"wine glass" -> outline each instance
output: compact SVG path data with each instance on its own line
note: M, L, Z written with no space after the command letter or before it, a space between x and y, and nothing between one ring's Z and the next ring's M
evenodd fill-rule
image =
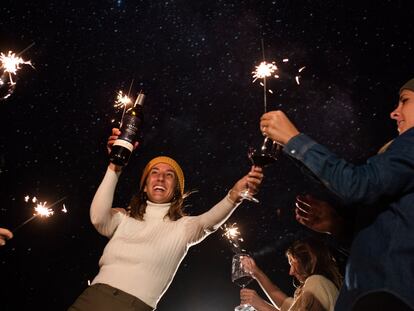
M237 284L239 287L244 288L250 283L253 279L250 273L244 269L242 262L242 258L245 257L251 257L247 254L243 253L239 253L232 256L232 273L231 278L233 283ZM240 304L239 306L235 307L234 311L255 311L254 307L248 304Z
M278 155L280 151L280 147L278 144L267 137L265 138L262 145L259 150L252 148L254 147L249 147L248 153L248 157L254 166L258 166L263 168L264 167L271 164L277 160ZM257 203L259 203L259 200L250 194L248 187L239 194L244 199Z

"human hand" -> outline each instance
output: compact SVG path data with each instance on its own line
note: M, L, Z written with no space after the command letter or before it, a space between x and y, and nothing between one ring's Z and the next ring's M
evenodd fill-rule
M254 278L256 278L257 275L260 270L258 266L256 264L253 258L249 256L242 256L241 259L241 264L242 266L244 271L248 273Z
M111 134L108 138L107 145L107 149L109 155L111 152L112 147L114 143L118 138L121 133L121 131L117 128L112 128L112 130ZM135 142L134 147L134 149L137 148L138 144L138 142Z
M235 202L239 202L241 199L240 193L247 188L249 189L249 192L253 195L257 193L260 185L264 177L262 168L257 166L252 166L252 167L248 174L243 177L238 181L236 183L233 187L230 192L230 199Z
M284 145L293 137L299 134L298 130L295 126L289 119L283 111L278 110L268 112L262 115L260 122L260 130L262 131L263 135L268 137L279 144Z
M6 244L6 240L8 240L12 238L13 237L13 233L9 230L5 228L0 228L0 246L4 246Z
M318 199L308 194L303 196L299 195L296 198L295 207L295 214L296 220L300 223L313 230L317 232L338 235L339 232L343 230L343 219L331 205L327 202Z
M244 288L240 290L240 298L241 304L247 304L252 306L256 309L260 309L260 307L264 302L264 300L258 295L256 291L251 289Z
M112 128L112 130L111 134L108 138L107 144L107 148L108 154L110 154L114 143L118 138L121 133L121 131L117 128ZM113 163L109 163L109 168L115 171L120 171L122 170L122 166L117 165ZM138 144L138 142L135 142L134 145L134 149L137 148Z
M118 138L121 133L121 131L117 128L112 128L111 134L108 138L107 144L107 148L108 154L110 154L112 149L112 147L114 143Z

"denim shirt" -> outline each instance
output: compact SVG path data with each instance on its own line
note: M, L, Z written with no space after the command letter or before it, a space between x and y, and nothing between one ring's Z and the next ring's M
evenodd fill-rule
M350 310L357 299L365 294L375 291L387 291L397 296L414 308L414 128L411 128L396 138L384 153L376 155L368 159L364 165L354 165L340 158L302 133L290 140L283 150L287 154L299 161L309 169L324 185L339 196L349 208L355 208L356 218L356 224L355 233L345 271L344 283L337 301L335 310Z

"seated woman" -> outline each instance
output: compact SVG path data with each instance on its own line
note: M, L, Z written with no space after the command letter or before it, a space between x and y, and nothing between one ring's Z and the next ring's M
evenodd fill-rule
M250 272L253 277L257 281L272 303L272 305L260 298L254 290L248 289L242 289L240 295L242 304L250 304L258 311L278 310L301 311L305 310L316 311L333 311L334 307L342 281L342 279L335 261L331 255L327 247L321 242L312 238L308 238L293 243L288 249L286 253L290 266L290 274L300 283L295 292L294 297L290 297L277 287L255 263L253 259L245 257L242 261L246 271Z

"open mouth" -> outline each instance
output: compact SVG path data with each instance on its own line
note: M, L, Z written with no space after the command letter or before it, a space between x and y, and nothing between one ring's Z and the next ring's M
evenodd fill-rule
M166 191L166 188L162 186L156 185L158 186L154 186L153 189L154 191L158 192L162 192Z

